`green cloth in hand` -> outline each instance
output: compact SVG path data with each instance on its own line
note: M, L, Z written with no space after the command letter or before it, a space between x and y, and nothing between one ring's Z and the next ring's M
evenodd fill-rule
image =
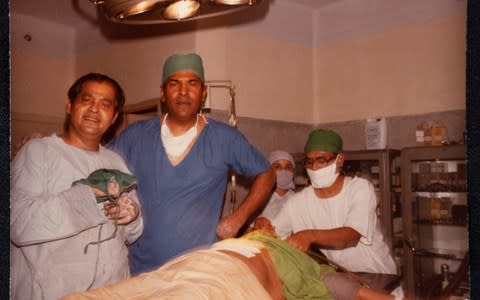
M108 200L112 201L117 199L123 192L127 192L131 190L136 187L137 181L136 177L134 176L115 169L109 169L101 168L103 169L98 169L91 173L87 178L78 180L72 183L72 186L76 184L84 184L103 192L104 195L96 196L97 203L101 203ZM118 189L113 194L111 189L109 192L109 183L114 183L118 184Z

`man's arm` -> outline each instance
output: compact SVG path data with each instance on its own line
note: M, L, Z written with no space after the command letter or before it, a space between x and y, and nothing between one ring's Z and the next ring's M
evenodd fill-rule
M346 202L348 206L348 213L345 218L341 227L322 230L316 229L299 231L289 237L289 243L305 251L313 243L318 244L321 248L330 249L343 249L356 246L362 238L362 242L369 243L373 238L373 234L376 222L376 214L375 210L376 204L376 199L373 187L369 182L363 179L358 179L351 182L348 193L350 196Z
M15 189L12 190L11 204L10 237L12 242L18 246L23 246L52 241L69 237L75 235L88 228L107 222L107 219L98 207L94 198L93 193L89 187L79 185L71 188L56 195L35 195L29 194L23 190Z
M21 151L12 163L12 177L10 202L11 206L10 215L10 238L15 245L20 246L46 242L69 237L96 225L106 223L107 219L97 204L94 194L90 187L83 185L74 186L56 194L49 193L47 186L55 183L55 179L50 177L53 171L48 165L52 158L50 153L46 153L41 145L32 141L26 145L24 151Z
M293 246L303 251L307 251L312 244L316 244L322 248L331 249L342 249L356 245L360 239L361 235L355 230L349 227L342 227L328 230L313 229L303 230L291 235L286 238L286 241ZM258 217L254 223L253 230L262 230L273 233L278 234L276 227L271 222L271 221L263 217ZM282 222L277 219L277 223L282 224ZM285 217L281 218L285 220Z
M361 235L355 230L350 227L340 227L338 228L330 229L326 230L314 229L303 230L296 233L287 238L287 242L293 246L303 251L307 251L312 244L316 244L322 248L329 249L343 249L356 246L360 239Z
M257 175L249 192L239 207L230 215L222 219L217 226L217 235L222 239L233 237L237 234L241 227L246 223L250 216L268 201L269 196L276 180L274 169L269 168L268 170Z

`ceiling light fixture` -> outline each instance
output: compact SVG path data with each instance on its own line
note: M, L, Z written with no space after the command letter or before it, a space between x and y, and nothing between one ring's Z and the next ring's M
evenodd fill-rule
M183 0L179 1L171 3L173 4L168 5L164 11L163 15L166 19L175 20L180 20L192 17L198 12L200 5L199 1L191 0Z
M93 4L99 6L104 16L111 21L119 23L132 24L146 24L169 23L186 20L198 19L228 14L253 6L261 2L263 0L90 0Z

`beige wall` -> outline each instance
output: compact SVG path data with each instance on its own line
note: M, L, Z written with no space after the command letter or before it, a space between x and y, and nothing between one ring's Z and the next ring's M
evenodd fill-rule
M134 103L159 96L162 72L162 64L164 59L173 52L181 49L187 51L191 51L195 50L195 33L180 33L182 34L160 36L153 38L134 39L114 42L109 44L109 46L91 55L78 59L76 65L76 70L77 74L84 74L88 72L100 72L109 75L120 83L125 92L127 103Z
M55 23L37 19L28 16L18 15L13 15L10 20L12 29L11 34L11 80L10 84L11 90L11 143L13 147L22 137L33 132L50 133L63 131L64 105L67 100L67 91L76 77L74 53L75 42L75 31L71 28L59 26ZM26 39L27 34L31 39Z
M388 117L425 114L444 111L465 110L465 13L457 13L408 25L315 48L311 45L289 41L236 27L225 26L192 28L174 33L140 34L135 38L108 39L95 27L76 33L69 28L19 15L12 18L12 111L14 116L29 115L21 120L49 118L63 118L63 106L68 88L76 77L92 71L102 72L118 80L125 90L128 104L158 97L162 62L170 53L178 51L197 51L204 57L207 79L232 80L236 90L237 114L241 117L313 125L365 119L374 116ZM226 110L226 102L216 100L212 109ZM28 43L23 38L23 33L32 33L33 41ZM19 139L19 133L12 127L13 142ZM33 130L42 129L35 123ZM288 136L289 132L282 130L283 135ZM88 47L93 40L95 45Z
M380 116L398 116L461 109L465 109L465 83L466 61L465 57L466 35L465 14L458 13L451 16L406 26L400 28L366 37L353 39L316 49L315 54L315 84L316 88L314 106L314 122L336 122Z
M11 108L12 112L28 114L34 114L48 116L64 117L64 105L67 99L67 89L72 83L75 77L74 73L74 62L70 61L37 55L21 51L12 51L11 56Z
M164 59L173 52L182 51L196 51L203 57L207 80L231 80L236 90L237 115L268 119L282 119L299 122L312 123L310 110L312 95L312 49L259 36L259 35L243 33L226 28L209 29L194 33L185 33L169 36L115 43L102 51L77 61L77 73L82 74L89 71L105 72L120 82L126 93L127 104L158 97L161 77L161 65ZM226 101L212 101L214 109L227 109Z
M70 28L51 22L22 15L11 15L11 27L11 110L16 113L63 117L64 111L64 104L67 98L67 90L76 76L75 71L75 31Z
M229 71L231 78L238 87L237 114L241 116L263 119L287 121L305 123L312 123L311 112L313 91L312 80L312 49L289 43L262 37L254 34L235 32L229 39Z

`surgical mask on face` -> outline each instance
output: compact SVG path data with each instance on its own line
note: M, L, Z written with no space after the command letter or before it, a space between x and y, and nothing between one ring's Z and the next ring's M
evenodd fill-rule
M277 182L276 184L278 188L285 189L291 189L295 188L295 186L293 182L293 172L289 170L276 170L276 178Z
M198 116L195 125L182 135L178 136L174 136L166 124L168 113L162 123L161 130L161 138L166 151L170 155L176 157L180 156L188 147L191 143L197 134L197 130Z
M321 168L316 170L312 170L307 168L307 172L310 179L311 183L314 188L325 188L331 186L335 181L339 174L339 173L336 172L336 163L337 159L335 159L335 161L331 164L323 168Z

